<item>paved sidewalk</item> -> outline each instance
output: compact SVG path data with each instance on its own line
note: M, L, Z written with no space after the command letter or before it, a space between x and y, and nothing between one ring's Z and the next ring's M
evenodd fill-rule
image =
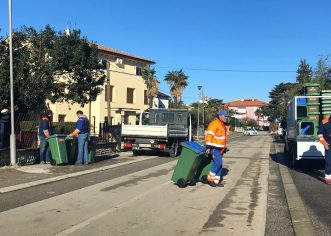
M107 166L131 161L139 158L132 156L132 152L124 152L120 153L115 153L110 156L97 156L95 162L88 165L72 165L52 166L49 164L38 164L34 165L20 166L15 168L6 166L0 168L0 189L7 187L31 182L41 180L68 175L74 173L85 172L89 170L98 169Z

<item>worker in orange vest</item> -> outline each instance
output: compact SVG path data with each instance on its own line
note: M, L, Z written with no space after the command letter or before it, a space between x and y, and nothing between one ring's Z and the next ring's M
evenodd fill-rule
M324 179L326 184L331 184L331 151L330 147L331 141L331 118L329 117L327 117L322 120L322 124L320 126L318 130L318 137L320 141L324 146L325 150L325 175Z
M222 159L223 155L227 150L227 144L230 126L227 122L228 112L222 110L217 113L217 117L209 123L208 128L205 135L205 139L207 151L212 157L213 164L207 178L209 183L213 187L220 186L223 179L221 175L222 175Z

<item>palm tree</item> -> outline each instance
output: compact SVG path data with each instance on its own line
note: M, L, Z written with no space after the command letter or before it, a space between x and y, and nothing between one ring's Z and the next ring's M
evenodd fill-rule
M176 71L169 71L166 75L164 80L166 81L170 88L170 90L171 96L172 96L177 107L181 100L181 96L183 92L183 91L188 85L187 81L188 77L182 70Z
M151 67L147 66L143 68L142 69L142 77L145 81L146 87L147 85L147 94L146 94L149 100L149 108L152 108L153 104L153 98L156 97L157 97L159 89L159 82L156 78L155 72L156 74L156 72L154 68L149 68Z

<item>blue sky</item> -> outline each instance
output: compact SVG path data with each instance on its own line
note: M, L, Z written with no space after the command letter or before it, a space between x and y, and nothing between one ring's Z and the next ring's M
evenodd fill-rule
M269 100L268 93L278 83L295 81L296 73L300 59L306 59L311 66L315 67L317 61L320 57L331 53L331 33L330 29L331 15L331 1L327 0L310 1L306 0L195 0L128 0L124 1L102 0L54 0L13 0L13 28L18 28L23 25L31 26L39 30L49 23L57 32L66 28L67 22L71 22L71 28L79 28L88 39L107 46L153 60L157 62L155 66L162 91L169 94L169 89L163 78L169 70L183 69L189 77L189 85L182 96L185 103L191 103L198 100L197 86L202 85L205 96L231 101L236 99L254 97L265 101ZM0 35L6 35L8 31L8 0L2 0L0 4Z

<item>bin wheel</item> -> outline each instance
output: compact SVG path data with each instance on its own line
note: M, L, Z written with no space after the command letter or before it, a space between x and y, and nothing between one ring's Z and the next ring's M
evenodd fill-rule
M204 184L207 184L208 182L207 176L205 175L204 174L201 178L201 182Z
M52 158L50 159L50 163L53 167L54 166L56 165L56 161Z
M177 186L180 188L185 188L186 186L186 181L185 180L181 178L182 179L178 179L177 182Z
M197 182L197 179L196 178L192 178L192 179L189 183L190 186L195 186Z

